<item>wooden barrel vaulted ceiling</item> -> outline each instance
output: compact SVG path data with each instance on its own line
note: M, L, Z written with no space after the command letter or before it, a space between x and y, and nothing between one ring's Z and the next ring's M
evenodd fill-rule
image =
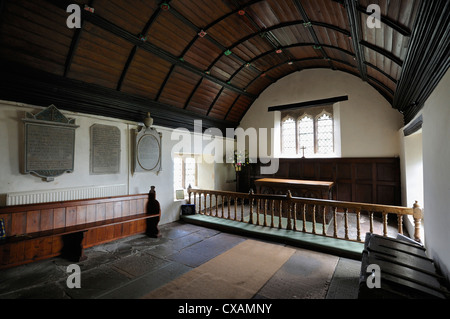
M326 68L347 72L366 81L386 98L392 106L404 114L405 122L409 122L418 111L449 66L449 1L389 0L174 0L159 1L93 0L86 2L71 0L47 0L29 1L10 0L2 2L0 9L0 56L2 61L0 99L43 105L54 104L61 109L91 113L131 120L141 120L149 110L158 125L191 127L194 119L202 119L204 127L236 127L254 101L267 87L288 74L312 68ZM69 14L66 10L71 3L80 4L82 16L81 28L69 29L66 24ZM367 6L377 4L381 10L381 28L369 28Z

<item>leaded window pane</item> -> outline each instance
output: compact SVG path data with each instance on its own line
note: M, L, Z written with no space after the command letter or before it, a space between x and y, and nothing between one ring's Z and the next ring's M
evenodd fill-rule
M328 154L333 153L334 149L333 136L333 121L331 117L327 114L323 114L318 118L317 123L317 150L319 154Z
M299 150L300 154L305 155L305 156L314 154L314 122L312 118L307 115L298 121L298 130Z
M293 118L288 118L282 122L282 153L285 154L295 154L296 152L296 141L295 126L295 122Z
M183 171L182 166L183 166L182 162L182 158L178 156L174 157L174 186L175 190L179 189L183 189Z
M187 188L190 186L188 185L195 186L196 184L196 166L195 159L191 157L189 157L185 159L185 187Z

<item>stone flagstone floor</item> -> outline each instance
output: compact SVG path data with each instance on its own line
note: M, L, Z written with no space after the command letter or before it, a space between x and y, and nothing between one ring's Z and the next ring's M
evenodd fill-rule
M68 289L67 284L68 275L67 268L71 263L58 257L0 271L0 299L115 299L137 299L233 247L248 238L240 236L181 222L176 222L160 226L162 237L157 239L149 238L144 235L138 235L90 248L86 250L87 260L79 263L81 271L81 289ZM358 285L361 262L343 258L339 258L332 280L328 284L327 299L357 299ZM278 292L275 299L289 299L295 297ZM254 298L268 298L263 295L256 294Z

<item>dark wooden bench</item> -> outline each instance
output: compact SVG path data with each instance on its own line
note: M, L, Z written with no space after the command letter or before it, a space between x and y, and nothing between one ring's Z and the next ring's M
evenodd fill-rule
M24 205L0 207L0 218L4 219L7 237L0 241L0 269L60 255L71 261L77 262L85 259L84 252L85 248L140 233L145 233L150 237L159 237L158 225L161 213L159 203L156 199L156 194L153 186L149 194L145 194L113 197Z
M443 276L439 274L434 264L433 260L427 257L425 248L417 244L412 243L399 239L385 237L378 235L367 233L366 236L362 260L358 296L361 299L446 299L450 296L446 287L448 284ZM379 276L379 287L369 287L366 281L373 282L375 276ZM370 265L379 267L379 274L373 274L367 270Z

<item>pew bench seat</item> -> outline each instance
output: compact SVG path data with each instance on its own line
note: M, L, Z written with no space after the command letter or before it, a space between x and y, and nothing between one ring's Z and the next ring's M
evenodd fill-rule
M61 256L71 261L76 262L86 259L83 249L129 236L144 233L151 237L159 237L158 225L161 214L160 206L155 197L154 187L152 189L153 193L57 202L0 207L0 218L4 220L6 236L0 240L0 269L19 265L56 256Z
M47 237L62 236L63 242L64 244L62 252L62 256L68 260L77 262L80 261L85 260L83 241L85 232L91 229L117 225L135 221L146 220L152 218L159 218L159 215L144 213L138 215L122 217L80 224L48 230L11 236L7 237L0 241L0 245L12 244L27 240L39 239L43 239ZM153 229L147 225L146 235L153 237L157 237L159 235L150 229Z

